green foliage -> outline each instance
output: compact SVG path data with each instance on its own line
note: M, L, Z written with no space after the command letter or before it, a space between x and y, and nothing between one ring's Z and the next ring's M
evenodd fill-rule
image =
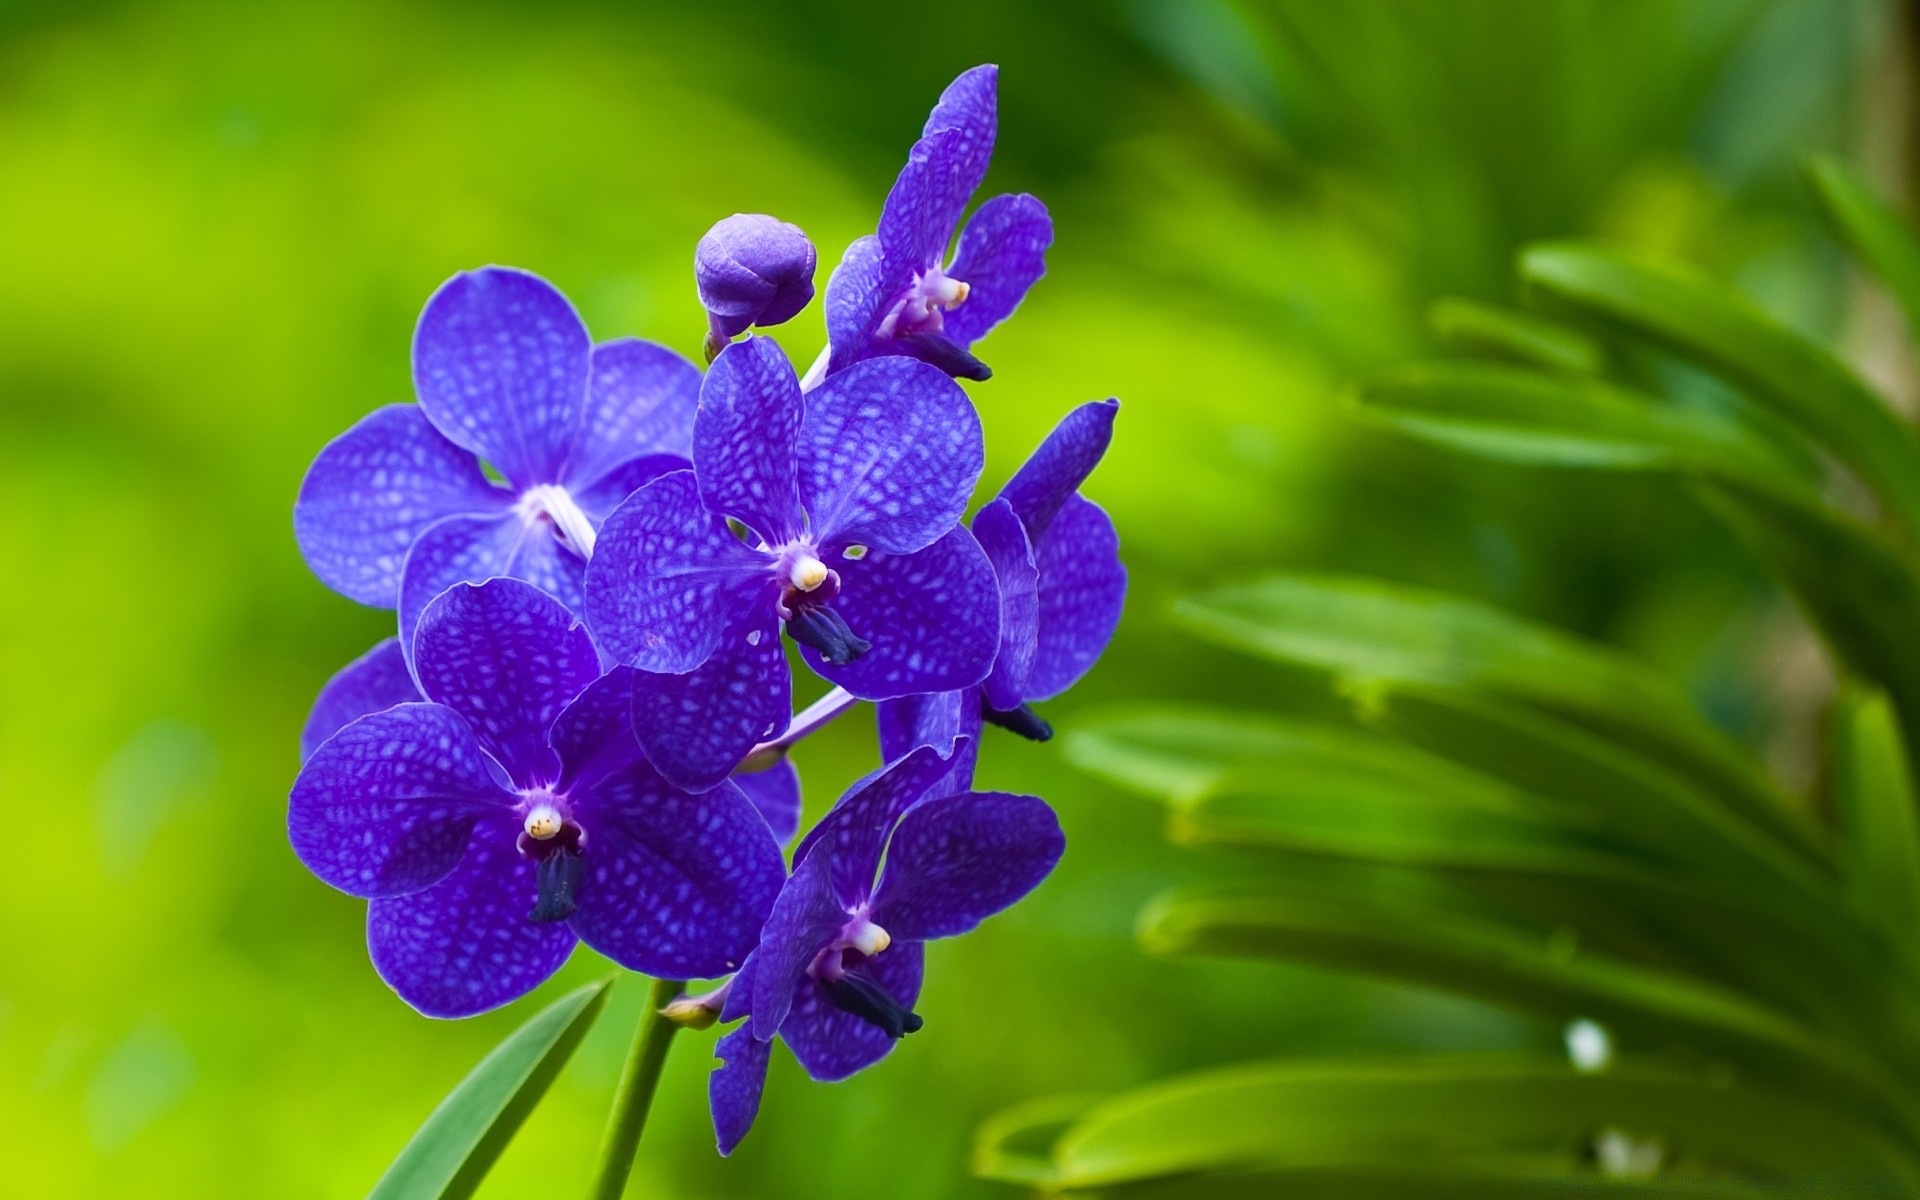
M1619 652L1465 599L1361 579L1282 574L1184 599L1178 613L1195 634L1243 653L1321 674L1347 702L1355 727L1185 709L1118 715L1072 738L1078 765L1164 802L1175 841L1236 854L1248 877L1173 889L1141 914L1139 939L1155 955L1301 963L1465 995L1555 1026L1597 1020L1618 1051L1571 1067L1549 1060L1248 1064L1153 1085L1096 1104L1012 1114L983 1133L980 1169L1065 1190L1142 1197L1247 1194L1263 1186L1300 1195L1642 1194L1747 1195L1811 1185L1846 1194L1920 1196L1920 810L1909 753L1920 741L1920 437L1836 356L1721 286L1672 265L1591 245L1547 244L1520 256L1524 291L1550 318L1453 305L1433 314L1450 346L1490 361L1442 361L1389 371L1359 388L1355 409L1370 421L1456 452L1512 463L1672 479L1704 505L1796 601L1846 679L1829 706L1826 767L1813 794L1797 795L1704 719L1681 690ZM1920 241L1837 167L1823 163L1812 176L1841 235L1900 293L1912 289Z
M446 1097L426 1120L369 1193L369 1200L462 1200L473 1193L560 1072L602 1010L612 979L570 992L533 1016L483 1059Z

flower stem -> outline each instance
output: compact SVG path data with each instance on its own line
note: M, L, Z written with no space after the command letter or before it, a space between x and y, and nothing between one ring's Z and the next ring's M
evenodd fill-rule
M603 1145L592 1200L618 1200L624 1193L653 1097L670 1043L679 1026L663 1017L662 1009L684 991L684 981L654 980L618 1087Z

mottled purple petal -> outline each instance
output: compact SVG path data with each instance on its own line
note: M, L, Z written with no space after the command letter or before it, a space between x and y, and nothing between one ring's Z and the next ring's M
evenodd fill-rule
M547 743L548 730L569 702L601 675L592 639L566 608L540 589L518 580L496 579L480 584L458 584L441 594L423 612L416 635L415 670L423 695L465 717L480 740L521 788L547 785L559 779L559 759Z
M799 981L788 1017L781 1028L781 1035L811 1078L822 1083L843 1080L885 1057L896 1043L878 1027L831 1004L817 983L809 976ZM887 950L870 960L864 969L896 1000L909 1007L917 1002L922 983L924 948L919 942L897 941Z
M423 700L412 678L397 639L388 637L334 675L320 690L301 735L301 752L303 761L338 730L359 717L384 710L399 704Z
M684 456L672 454L647 454L621 464L591 484L572 494L575 501L586 515L597 525L634 491L671 472L690 469L690 460Z
M735 774L731 777L767 823L776 841L783 846L797 831L803 807L802 789L797 769L789 758L783 757L772 766L762 770Z
M402 563L409 547L426 527L454 513L496 513L512 505L511 496L487 481L474 457L439 434L417 405L390 405L366 416L326 446L308 470L293 512L296 538L308 565L326 585L361 603L387 608L396 605Z
M780 641L778 627L769 612L750 629L756 640L748 642L749 629L733 630L705 663L685 674L638 673L634 685L633 727L650 761L666 778L691 791L705 791L727 778L753 746L785 730L791 712L791 676Z
M826 851L828 876L842 908L851 912L869 899L887 838L901 814L950 774L955 762L935 747L922 746L855 783L800 843L794 852L796 861L805 861L816 847Z
M701 796L679 791L642 762L571 796L574 814L585 831L586 873L578 888L578 907L569 921L582 941L623 966L657 978L712 978L735 971L753 948L784 879L784 861L765 824L740 790L726 782Z
M355 896L372 897L399 895L424 889L447 875L459 860L477 815L508 807L514 799L495 783L476 737L460 715L436 704L403 704L349 724L320 746L300 771L289 796L288 831L295 854L321 881Z
M960 157L965 143L961 131L940 130L924 135L911 149L907 160L884 202L878 228L879 241L888 258L919 273L943 261L968 196L953 197L955 176L965 166Z
M548 732L548 743L561 761L561 774L554 790L564 792L590 787L609 775L626 769L644 756L632 727L631 714L635 669L619 664L589 685L564 708Z
M700 372L690 361L661 345L633 337L595 345L591 351L590 375L585 414L559 481L578 496L623 464L643 456L667 454L690 459L694 418L699 402Z
M749 1131L758 1112L767 1072L772 1042L755 1039L747 1026L741 1026L719 1039L713 1052L722 1064L711 1073L709 1080L709 1102L718 1151L722 1156L729 1155Z
M369 905L367 931L369 951L377 972L410 1006L430 1017L460 1018L497 1008L531 991L563 966L577 939L564 922L535 923L526 919L536 900L535 864L519 855L514 845L518 829L511 820L493 820L476 827L457 870L430 888L410 895L374 900Z
M803 521L796 489L796 439L800 432L803 403L796 374L784 353L772 338L753 336L725 348L713 362L703 382L693 433L693 462L702 500L715 512L743 520L772 545L783 544L799 532Z
M923 136L942 130L953 130L957 136L950 153L950 172L944 182L948 190L947 203L957 217L983 181L990 162L997 129L997 65L987 64L964 71L945 90L924 125Z
M664 475L633 494L604 523L586 573L584 616L606 652L649 672L685 673L711 657L723 637L775 589L769 557L740 543L723 520L701 502L693 471Z
M1127 576L1118 556L1118 539L1111 520L1099 506L1076 494L1061 508L1038 552L1039 604L1038 647L1027 690L1029 700L1045 700L1061 694L1087 672L1108 644L1123 613Z
M923 548L954 526L963 513L985 459L979 417L962 389L940 370L910 359L891 357L865 361L830 377L809 395L799 437L799 490L808 515L810 534L819 542L857 543L899 554Z
M1015 311L1031 287L1045 274L1045 256L1054 236L1047 208L1036 198L1027 194L999 195L986 202L970 219L962 233L954 260L945 273L970 285L966 300L944 316L944 334L961 346L970 346Z
M889 844L884 874L875 895L872 919L896 939L918 941L961 935L1022 898L1045 878L1064 852L1064 838L1053 810L1036 797L993 792L964 792L927 801L904 815Z
M880 703L875 709L882 757L891 762L919 746L930 746L955 760L951 773L930 789L929 796L968 790L972 785L982 725L980 690L966 689L905 697Z
M488 460L520 491L540 483L557 483L581 421L586 400L591 342L585 326L567 299L547 281L524 271L496 266L456 275L437 289L422 313L413 342L413 371L417 397L430 419L451 440Z
M971 528L993 567L1001 599L1000 642L992 670L983 686L987 701L1000 711L1011 711L1024 702L1036 650L1038 615L1036 559L1022 524L1006 501L998 498L978 511Z
M914 270L909 263L887 257L877 236L869 235L851 242L828 282L824 300L830 348L829 371L838 372L867 357L869 346L888 310L912 282Z
M857 561L835 559L842 590L833 605L854 633L873 645L866 654L845 666L834 666L809 647L801 653L813 670L861 699L882 700L910 694L971 687L985 679L993 663L999 644L1000 603L993 569L971 532L958 526L928 548L903 556L874 551Z
M837 898L831 880L832 856L830 847L816 856L798 852L798 865L780 891L761 930L758 945L752 954L751 991L751 1028L754 1038L769 1040L785 1020L794 997L794 990L813 960L845 923L849 914Z
M1113 422L1120 405L1116 399L1081 404L1067 415L1056 427L1001 490L1000 496L1009 502L1026 527L1031 542L1040 546L1055 515L1100 461L1111 440Z
M462 583L478 583L495 578L512 578L531 583L576 612L583 604L583 581L587 563L553 537L550 524L542 519L529 520L515 511L490 517L457 516L444 519L422 533L407 556L401 579L398 620L403 650L411 656L420 617L430 603L449 588Z

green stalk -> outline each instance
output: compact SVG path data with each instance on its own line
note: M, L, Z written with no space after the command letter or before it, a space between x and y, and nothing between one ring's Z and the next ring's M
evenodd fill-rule
M624 1192L670 1043L679 1026L663 1017L662 1009L684 991L684 981L654 980L618 1088L602 1148L592 1200L618 1200Z

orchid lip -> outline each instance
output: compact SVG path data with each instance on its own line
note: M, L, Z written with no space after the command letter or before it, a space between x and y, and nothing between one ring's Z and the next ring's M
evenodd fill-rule
M1044 742L1053 738L1053 727L1025 702L1010 710L998 710L983 698L980 706L982 719L988 723L1016 734L1031 741Z

